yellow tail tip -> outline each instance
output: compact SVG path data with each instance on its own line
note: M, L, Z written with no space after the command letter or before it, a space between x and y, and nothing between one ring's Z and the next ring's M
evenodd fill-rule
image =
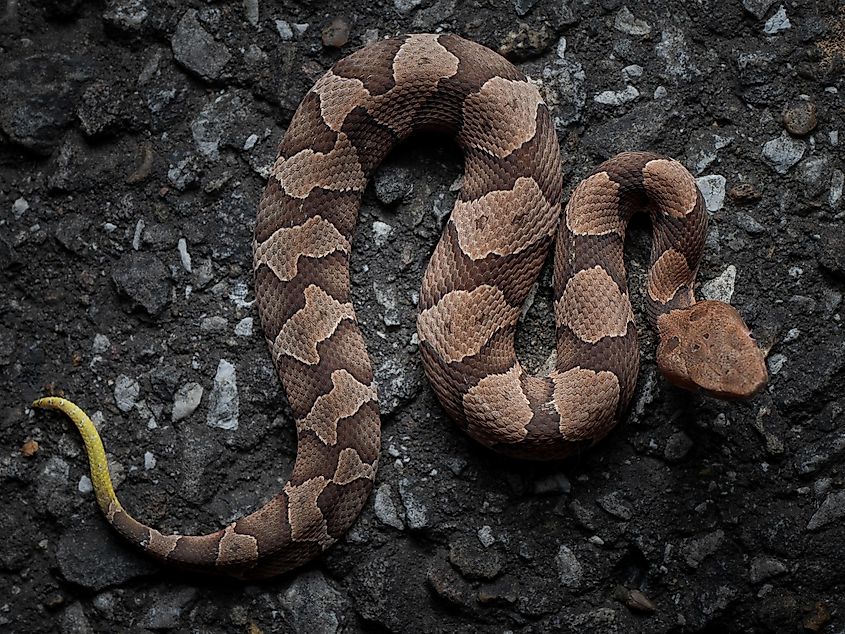
M99 504L104 513L108 515L110 504L120 509L120 505L113 489L104 447L94 424L84 411L74 403L64 398L51 396L37 399L32 403L32 407L39 409L47 409L61 412L68 416L78 429L84 443L89 463L92 484Z

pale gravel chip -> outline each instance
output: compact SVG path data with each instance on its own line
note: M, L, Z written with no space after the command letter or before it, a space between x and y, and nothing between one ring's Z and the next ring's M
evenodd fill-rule
M731 264L726 267L722 274L704 283L701 288L701 294L704 299L729 303L733 295L737 271L735 266Z

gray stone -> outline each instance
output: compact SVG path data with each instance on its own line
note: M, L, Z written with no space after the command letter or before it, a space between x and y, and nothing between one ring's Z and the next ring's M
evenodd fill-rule
M339 48L344 46L348 43L350 34L350 24L344 17L338 16L328 25L321 31L321 39L324 47Z
M37 488L39 499L46 500L45 505L54 500L63 502L68 489L70 468L69 464L59 456L54 455L50 457L38 473Z
M239 321L236 325L234 329L234 334L241 337L251 337L253 332L253 321L254 321L252 317L245 317Z
M833 209L838 209L843 198L843 190L845 190L845 173L838 169L834 169L831 174L830 185L828 196L828 205Z
M699 537L687 539L684 543L681 550L684 560L690 568L696 569L704 559L716 553L724 540L725 535L723 530L717 530Z
M168 180L177 190L182 191L191 186L196 184L199 179L200 162L196 156L192 154L186 154L180 148L174 155L167 173Z
M781 83L774 81L774 77L778 70L777 65L777 57L774 53L765 51L749 51L740 53L737 57L737 67L740 84L744 87L742 91L742 97L746 102L763 107L768 107L774 99L779 99L784 91Z
M475 597L471 596L469 584L461 578L452 566L440 556L432 558L426 572L426 580L429 586L438 596L449 604L456 606L469 606L475 602Z
M733 265L728 265L724 271L718 276L704 283L701 288L701 294L704 299L724 302L729 303L733 295L736 276L736 267Z
M752 583L758 583L784 573L788 570L783 563L776 559L763 555L758 555L752 559L749 571L749 578Z
M294 34L290 24L286 21L278 18L275 22L277 32L279 36L282 41L288 41L292 40Z
M204 317L200 324L200 330L203 332L222 332L228 329L228 321L225 317L217 315Z
M488 580L493 579L499 575L502 570L503 563L500 555L496 549L489 549L482 546L477 539L468 539L460 537L449 543L449 560L465 578Z
M621 72L624 80L629 81L636 79L642 76L644 70L642 66L636 64L632 64L623 68Z
M48 154L60 141L65 129L72 123L76 108L76 104L83 88L95 74L88 60L58 53L54 54L37 54L17 59L7 54L2 57L10 59L0 64L0 75L3 79L0 94L0 128L11 141L40 154Z
M422 5L423 0L393 0L393 4L396 10L401 14L407 14L411 12L415 9Z
M13 202L12 209L15 219L18 220L31 208L27 200L22 197L19 197Z
M675 462L683 460L692 448L693 444L692 439L682 431L671 434L667 440L664 450L664 456L668 461Z
M766 14L771 6L775 3L775 0L742 0L742 4L744 8L758 19L762 19Z
M171 420L174 422L188 418L197 408L201 401L203 393L203 387L199 384L195 382L188 382L179 387L174 396Z
M60 537L56 553L57 561L63 577L69 582L90 590L98 591L111 586L119 585L131 580L157 572L158 567L154 562L131 549L105 524L99 516L89 523L83 522L71 528Z
M734 140L734 134L726 130L715 132L709 129L701 129L694 131L688 142L685 164L694 175L698 176L718 158L718 151L730 145Z
M386 285L379 281L373 281L373 288L377 303L382 307L382 320L385 325L391 327L395 327L402 324L398 303L397 290L394 285Z
M538 495L567 495L571 490L571 483L564 473L555 473L539 479L534 482L534 493Z
M175 59L187 69L204 79L212 81L219 79L224 68L231 58L231 54L225 45L216 41L213 36L204 29L197 18L197 10L189 9L182 17L179 22L172 38L171 43Z
M799 473L806 475L815 473L822 469L845 453L845 433L840 432L829 436L819 441L802 446L797 452L794 460L795 466Z
M208 412L206 422L208 426L228 430L237 430L239 423L239 398L236 379L236 369L234 365L225 359L220 358L208 402Z
M228 91L209 100L191 123L191 132L197 149L203 156L211 161L218 161L222 147L237 149L243 148L243 127L246 122L253 120L256 116L249 96L239 91Z
M399 482L399 493L405 512L405 520L408 527L413 530L420 530L428 528L431 524L430 516L427 505L423 502L418 483L406 478L402 478Z
M659 58L663 60L665 69L663 76L675 82L682 80L688 81L701 74L693 58L692 49L687 41L684 31L675 27L669 27L661 33L661 40L655 47L655 52Z
M708 175L696 179L696 183L703 196L707 210L712 213L720 210L723 206L726 192L725 190L726 180L724 176L720 175Z
M61 623L61 630L62 634L94 634L94 630L90 624L86 616L82 605L77 601L68 606L62 614Z
M169 270L158 257L149 253L136 251L132 251L123 255L112 267L112 278L119 291L130 299L134 306L139 306L149 315L153 317L157 316L170 304L171 296L172 282Z
M176 591L169 590L156 593L153 604L148 610L141 622L143 626L151 630L170 630L179 626L184 612L190 603L196 598L197 592L196 588L184 588Z
M802 159L806 150L806 146L804 142L798 139L794 139L785 132L778 137L770 140L765 143L763 147L762 154L772 167L779 174L785 174Z
M563 133L570 124L580 120L587 99L586 84L586 76L582 66L579 62L566 56L566 38L560 38L554 63L543 68L543 94L552 116L557 131Z
M389 164L383 166L378 169L374 177L374 187L376 195L379 201L388 206L392 206L400 202L411 195L413 191L413 182L410 170L404 167Z
M556 556L555 561L561 583L567 588L576 589L580 587L583 579L583 569L580 563L572 549L565 545L561 545Z
M672 100L666 99L659 101L650 101L633 105L628 113L620 117L615 117L602 124L588 128L583 141L585 148L601 159L606 159L622 151L631 151L646 147L654 146L663 135L666 129L672 127L674 118L672 112L674 105Z
M177 241L177 249L182 267L188 273L192 273L192 266L191 257L187 247L187 240L183 237Z
M754 218L750 215L744 212L740 212L735 215L735 221L737 225L751 235L759 235L766 232L766 228L762 225Z
M376 516L381 522L398 530L404 530L404 524L402 520L399 516L390 485L386 483L382 483L377 489L374 498L374 511Z
M492 529L489 525L485 525L480 528L477 532L478 537L480 542L485 548L489 548L496 541L492 531Z
M773 35L782 32L791 28L791 23L786 13L785 7L781 6L775 14L767 20L764 26L764 33L768 35Z
M103 19L105 23L122 31L129 32L136 32L141 30L149 14L145 0L108 0L106 10L103 14Z
M813 515L807 525L807 530L816 530L824 527L832 522L837 521L845 517L845 490L833 492L828 494L819 508Z
M628 8L627 6L623 6L617 14L614 20L614 28L619 31L628 35L637 36L643 36L647 35L651 32L651 28L649 24L643 20L636 18Z
M101 354L109 350L111 346L111 343L109 339L106 335L99 333L95 334L92 346L92 352L95 354Z
M95 82L86 88L81 97L77 112L77 116L80 122L82 130L86 136L91 137L102 136L118 127L122 119L121 106L121 97L113 92L109 84L102 82Z
M624 498L621 492L615 491L607 495L601 497L596 500L598 506L611 515L624 521L628 521L632 518L633 514L632 510Z
M122 374L116 378L114 389L114 395L115 401L119 409L124 412L130 411L135 405L140 392L140 387L138 382L134 379Z
M819 196L828 189L831 175L831 166L829 161L826 157L816 155L808 157L799 163L794 174L804 187L804 194L811 199Z
M523 17L529 13L537 4L539 0L513 0L513 5L516 12L520 17Z
M380 409L383 416L389 416L395 413L414 398L419 392L422 387L424 380L418 361L410 358L408 354L400 353L396 356L388 358L377 367L375 373L375 378L378 388Z
M259 5L258 0L243 0L244 14L248 22L253 26L258 26L259 22Z
M615 91L604 91L594 96L593 100L597 103L605 105L617 106L632 102L639 97L639 92L634 86L628 85L623 90Z
M818 260L822 267L838 278L845 280L845 232L840 231L828 231L823 234L819 250Z
M769 356L767 360L767 365L769 372L772 376L776 376L780 372L787 360L786 356L780 353L776 353Z
M307 632L311 634L336 634L344 623L345 600L342 594L332 586L320 571L311 570L297 575L285 592L279 598L285 614L285 620L293 632Z
M372 223L373 242L377 248L384 246L388 241L389 237L394 233L393 226L378 220Z

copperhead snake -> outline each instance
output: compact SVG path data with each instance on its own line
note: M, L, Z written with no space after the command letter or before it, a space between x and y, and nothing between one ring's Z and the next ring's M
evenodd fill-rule
M88 417L68 400L52 397L37 400L34 406L65 411L77 424L85 442L98 503L110 523L126 540L158 559L188 568L256 579L279 574L309 561L339 539L358 517L373 487L380 450L379 410L372 368L350 298L349 257L360 199L370 176L392 147L418 130L435 130L454 134L465 155L464 184L422 280L417 330L426 375L447 413L471 436L488 447L512 456L541 460L561 458L606 436L629 405L638 373L638 344L623 262L623 243L628 220L637 210L650 212L653 236L645 299L647 317L660 336L657 362L666 379L680 386L724 398L750 397L768 380L762 355L737 311L722 302L696 301L692 290L706 235L707 215L693 177L676 161L646 152L625 152L604 163L576 187L561 218L562 180L558 140L537 86L497 53L454 35L415 34L376 42L337 62L304 97L288 127L259 206L254 244L255 291L263 330L297 423L298 447L293 473L281 492L256 511L209 535L197 536L166 535L133 519L121 506L112 488L102 444ZM554 285L557 361L548 377L527 374L514 354L514 334L523 304L542 267L555 234Z

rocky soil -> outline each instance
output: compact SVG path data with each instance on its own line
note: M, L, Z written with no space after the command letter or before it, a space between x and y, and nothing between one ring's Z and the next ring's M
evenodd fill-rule
M843 192L845 5L841 0L670 0L476 0L300 1L4 0L0 5L0 412L0 529L0 630L10 632L579 632L845 632L845 306L845 206ZM542 85L555 119L565 163L566 192L600 161L623 149L650 149L678 157L695 173L713 220L702 270L701 295L730 301L741 310L768 356L771 385L751 403L726 403L678 392L655 373L653 333L642 325L643 358L638 389L629 417L600 446L561 464L540 465L504 460L473 443L448 422L425 380L413 335L418 281L460 185L461 159L455 145L435 138L410 142L392 154L365 195L353 256L355 298L377 372L383 409L383 459L372 500L344 540L308 568L256 586L176 574L135 555L107 529L96 508L79 439L63 418L31 412L27 403L47 390L64 393L92 412L103 433L121 498L139 518L168 530L193 532L213 530L264 501L284 482L296 450L292 422L259 330L251 286L251 235L256 207L278 141L305 90L335 61L367 42L406 31L450 31L503 52ZM550 275L546 271L524 320L518 343L526 365L539 370L551 352ZM640 221L629 241L630 275L636 296L644 278L649 227Z

